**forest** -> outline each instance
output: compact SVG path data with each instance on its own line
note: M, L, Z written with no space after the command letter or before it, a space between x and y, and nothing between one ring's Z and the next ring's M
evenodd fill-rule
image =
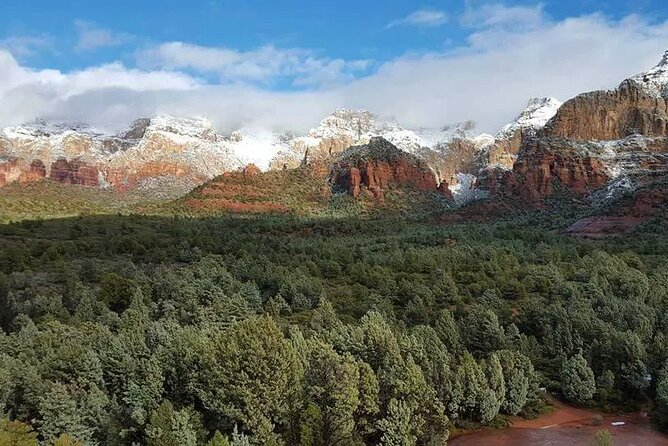
M493 222L440 223L400 217L336 218L299 218L287 216L191 218L126 215L24 221L0 227L0 445L300 445L443 445L451 432L483 426L503 427L507 416L534 417L549 410L548 393L576 405L611 410L649 409L658 427L668 426L668 227L651 222L628 236L595 240L576 239L562 233L563 221L550 214L534 213Z

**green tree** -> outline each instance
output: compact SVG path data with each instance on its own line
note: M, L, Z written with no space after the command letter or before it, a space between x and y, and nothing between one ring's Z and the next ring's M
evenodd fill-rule
M459 352L461 348L461 339L458 327L451 311L447 310L442 310L435 324L435 329L438 335L448 352L453 353Z
M475 305L470 308L466 317L462 320L460 331L463 335L467 347L472 353L483 354L490 353L501 349L504 341L504 333L497 316L491 309L479 305Z
M206 446L230 446L227 438L223 436L217 429L211 439L207 442Z
M382 434L380 444L386 446L414 446L417 442L417 435L415 435L415 430L412 425L413 419L413 410L408 403L402 400L391 399L388 405L387 416L378 422L378 426L379 430Z
M355 416L356 432L363 437L371 436L375 429L375 421L380 409L379 392L380 394L379 382L372 368L365 362L358 360L359 379L358 383L359 399L359 404Z
M342 356L336 353L331 346L322 342L314 341L310 344L309 363L304 379L306 397L320 410L321 425L318 434L321 440L319 444L327 446L349 442L354 438L355 424L354 416L360 404L359 391L359 371L357 363L353 357L349 354Z
M243 427L243 431L250 433L260 442L273 442L278 438L275 430L287 429L296 408L291 404L301 385L300 366L297 354L289 340L285 337L270 317L249 318L223 331L211 331L198 338L196 346L201 363L201 370L197 382L193 383L196 394L207 410Z
M592 441L592 446L614 446L614 440L612 434L607 430L598 431L593 442Z
M99 296L102 302L105 302L111 310L120 313L129 307L137 289L138 285L135 281L126 278L116 273L105 273L100 280L100 287Z
M190 413L186 410L176 411L170 401L165 400L157 409L153 411L150 417L149 423L146 427L147 446L197 446L197 432Z
M504 413L512 415L517 415L524 407L527 403L531 387L531 382L535 372L530 360L525 356L518 352L506 350L498 351L499 359L503 370L504 380L506 391L504 400L501 408Z
M39 410L41 418L39 425L39 430L43 438L48 441L54 441L61 435L67 433L79 440L92 441L94 432L93 428L87 425L82 412L70 390L62 383L55 382L51 384L51 389L41 398Z
M0 420L0 445L5 446L38 446L37 433L33 431L31 426L18 421L14 421L4 418Z
M580 354L576 355L565 361L562 366L561 373L561 378L562 392L568 401L579 404L591 399L596 391L595 378L593 372L587 363L586 359Z
M57 438L53 443L53 446L84 446L84 443L80 440L75 439L75 438L68 434L63 434Z
M492 354L485 362L486 370L485 370L489 388L493 396L493 402L489 405L486 416L482 418L491 420L498 414L505 399L506 395L506 385L502 367L499 358L497 354Z

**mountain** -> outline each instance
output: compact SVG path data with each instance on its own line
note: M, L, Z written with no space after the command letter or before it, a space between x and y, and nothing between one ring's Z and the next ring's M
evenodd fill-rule
M436 129L403 127L397 122L380 120L370 112L340 109L325 119L306 136L294 138L272 161L272 168L293 168L307 161L331 160L351 146L368 144L374 137L381 137L405 152L416 156L425 162L436 175L438 184L447 183L457 198L465 201L475 182L476 177L482 169L490 165L511 169L519 151L522 134L535 134L554 115L561 103L553 98L533 98L516 119L507 125L495 136L484 134L475 135L475 122L468 121Z
M118 190L145 189L168 196L179 196L220 172L239 165L229 144L216 133L210 123L203 119L178 119L163 114L152 118L140 119L134 122L130 128L117 134L109 134L104 131L88 127L83 124L35 122L27 125L5 128L2 132L1 156L5 157L4 175L0 175L0 186L13 181L25 182L45 177L61 183L101 187L111 187Z
M374 137L365 145L351 147L343 152L338 158L332 169L330 180L334 188L348 193L354 197L358 197L364 189L369 191L375 198L383 200L386 189L392 185L409 186L421 191L430 192L440 191L445 197L452 198L447 182L439 182L437 177L431 169L424 161L417 157L399 149L390 142L382 137Z
M436 174L426 162L417 156L400 149L383 137L372 137L368 143L351 147L326 159L312 159L295 168L269 170L264 172L252 165L238 171L227 172L200 186L184 197L172 203L176 210L193 215L207 215L231 212L257 214L274 214L278 213L336 215L344 208L346 214L359 212L402 213L434 213L450 207L452 203L452 196L447 183L439 183Z
M426 162L436 175L438 183L447 182L456 194L470 190L480 169L489 164L511 167L518 149L517 140L523 129L535 129L544 123L542 118L556 101L550 100L532 100L527 110L495 137L486 134L474 135L475 124L469 121L436 129L408 129L393 121L380 120L370 112L339 109L304 136L295 136L258 129L241 129L226 135L219 134L208 120L201 118L180 118L164 115L138 119L127 129L117 133L94 128L82 123L36 121L22 126L8 127L0 131L0 187L11 182L25 183L47 178L60 183L109 188L119 191L137 191L146 195L168 198L181 196L193 188L225 172L233 171L248 163L274 169L293 168L307 161L326 160L354 145L368 144L373 137L382 137L406 152L416 155Z
M657 66L645 72L625 80L615 90L584 93L564 103L544 127L525 139L512 170L488 169L480 176L479 187L495 197L503 196L520 198L526 204L540 205L546 200L565 194L597 206L606 206L624 195L628 196L647 189L663 190L668 170L668 70L668 52ZM657 202L652 205L659 208L663 203Z

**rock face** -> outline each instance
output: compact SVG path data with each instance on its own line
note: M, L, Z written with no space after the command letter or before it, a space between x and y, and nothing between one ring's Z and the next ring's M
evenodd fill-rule
M552 197L557 191L567 191L577 196L584 196L605 185L610 179L607 166L602 160L589 154L583 153L573 146L566 140L532 140L524 148L511 172L500 169L489 169L482 174L478 184L480 188L486 190L493 196L512 196L536 204L545 198Z
M0 186L15 181L36 181L45 177L60 183L96 187L111 187L120 191L150 187L157 182L163 190L165 196L177 196L226 171L240 166L233 154L232 142L217 134L210 123L203 119L180 119L163 115L139 119L126 131L110 135L82 124L35 122L29 125L6 128L0 132L0 157L4 157L7 161L0 161Z
M407 128L394 121L384 121L367 111L339 109L332 115L323 120L318 126L310 130L306 136L291 139L272 162L272 168L279 169L286 167L293 168L302 165L305 158L311 163L330 162L351 146L368 144L373 137L382 137L403 151L415 155L427 163L437 175L439 182L444 181L452 185L458 182L458 173L471 173L477 171L481 151L494 142L494 136L487 135L474 136L475 122L468 121L438 128Z
M602 91L582 94L562 105L551 120L540 130L530 135L522 134L521 149L511 171L487 168L480 177L477 186L493 196L511 196L535 204L563 190L576 196L607 200L626 190L650 183L668 175L668 100L668 52L655 68L626 80L615 91Z
M515 120L503 127L497 134L492 144L488 145L478 163L481 168L490 167L499 167L507 169L512 169L525 140L532 138L553 118L562 105L557 99L549 97L530 99L526 107Z
M353 147L343 152L333 168L329 179L335 189L345 191L354 197L358 197L364 190L369 190L377 199L383 199L385 191L392 186L409 186L421 191L439 191L451 197L449 190L446 183L439 184L433 171L422 161L416 157L402 151L385 139L380 137L375 137L366 145Z
M41 160L35 160L27 167L22 166L20 160L16 159L8 159L0 162L0 187L13 182L26 183L40 180L46 177L46 169Z
M96 167L79 160L73 160L69 162L66 159L62 158L52 163L49 176L53 180L60 183L95 187L99 186L99 172Z
M556 115L545 127L544 132L545 136L556 136L581 141L619 140L632 135L655 136L668 136L668 50L658 65L651 69L623 81L617 89L612 91L600 91L582 94L568 101L561 107Z
M626 80L616 91L602 91L583 94L565 103L554 118L546 126L544 132L545 136L556 136L581 141L617 140L635 134L650 136L668 136L668 103L665 98L652 96L633 80Z

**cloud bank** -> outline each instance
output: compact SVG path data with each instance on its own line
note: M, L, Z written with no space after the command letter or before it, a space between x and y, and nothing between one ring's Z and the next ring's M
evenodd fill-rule
M0 51L0 125L18 124L38 117L83 120L104 127L120 127L138 117L158 113L209 117L221 131L249 125L274 130L305 131L338 107L364 108L411 126L435 127L471 119L477 122L479 131L494 132L518 113L530 97L551 96L564 100L584 91L614 87L624 78L655 65L668 46L668 22L657 23L640 16L630 16L620 20L613 20L601 15L589 15L556 21L547 17L540 6L525 8L488 5L469 11L459 20L471 30L466 44L439 52L409 54L378 65L373 73L360 76L368 67L368 62L330 59L305 50L284 50L270 46L249 51L201 47L185 43L173 42L147 48L138 53L138 67L130 67L117 62L67 73L56 70L37 70L24 66L7 50ZM276 79L287 80L291 87L282 92L270 87Z

